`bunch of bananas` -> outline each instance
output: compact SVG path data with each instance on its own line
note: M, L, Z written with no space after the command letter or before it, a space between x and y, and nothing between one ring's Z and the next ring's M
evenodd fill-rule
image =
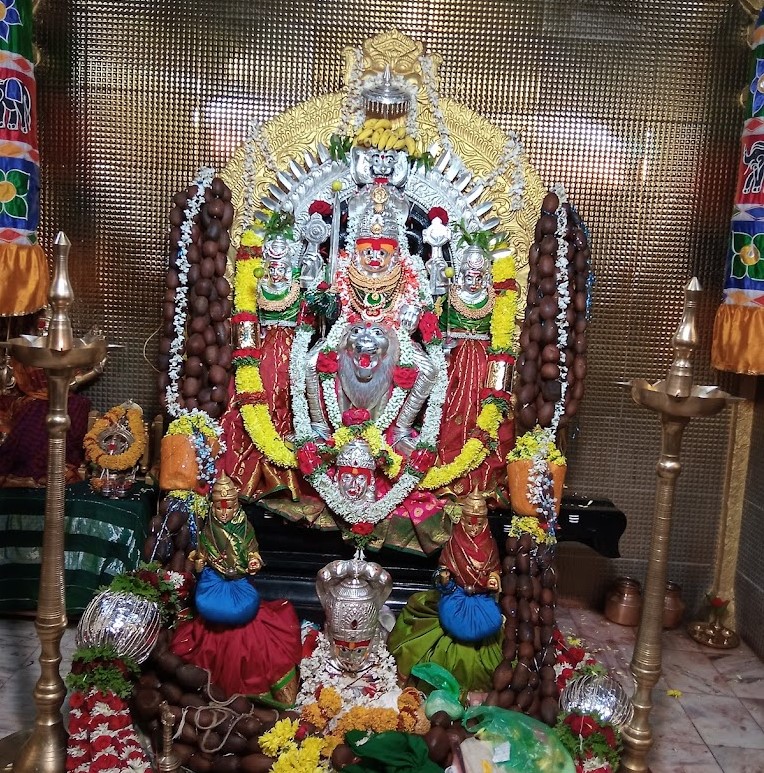
M409 155L414 157L418 155L416 142L413 137L407 135L405 126L393 127L391 121L387 119L367 119L355 139L355 144L365 147L373 147L383 150L405 150Z

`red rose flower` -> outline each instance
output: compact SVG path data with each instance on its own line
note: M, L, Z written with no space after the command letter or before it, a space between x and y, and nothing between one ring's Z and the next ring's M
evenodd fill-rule
M354 524L351 529L352 533L359 536L368 536L373 532L375 527L374 524L369 523L365 522L359 522L361 523Z
M432 222L436 217L440 219L443 224L447 224L449 220L448 214L444 208L440 207L432 207L428 212L428 219Z
M111 769L119 769L123 767L121 762L118 756L113 754L105 754L96 758L91 764L90 771L94 773Z
M367 409L361 408L352 408L342 413L342 421L343 425L348 427L350 426L359 425L369 421L371 417L370 413Z
M510 400L511 397L509 393L503 390L494 389L485 387L480 390L480 399L483 400L490 398L494 398L502 400Z
M85 702L84 696L81 691L76 691L71 694L69 701L70 708L76 709L82 707Z
M329 290L331 286L328 282L324 281L321 281L317 286L317 290L321 291L325 291Z
M570 678L574 675L574 671L572 668L567 667L562 670L556 681L558 688L562 689Z
M399 366L394 369L393 376L393 381L396 386L407 390L412 388L418 376L418 369L415 367L407 367Z
M109 717L108 720L108 726L110 731L117 731L129 727L131 724L131 717L127 714L117 714Z
M316 322L315 314L311 311L306 302L302 302L297 319L297 324L313 327Z
M426 311L421 317L419 323L419 328L422 338L425 343L429 343L436 338L442 338L437 316L431 311Z
M564 721L570 726L572 731L583 738L587 738L593 733L597 731L598 727L597 723L591 716L585 715L570 714Z
M618 743L617 738L614 731L612 727L608 725L600 727L600 731L605 739L608 745L612 748L616 748Z
M567 655L569 659L574 665L580 663L583 659L585 655L585 650L581 647L572 647L568 649Z
M321 351L318 356L316 366L319 373L336 373L338 370L338 355L336 351Z
M421 473L425 473L431 468L435 461L436 456L433 452L426 449L415 449L409 457L408 462L414 469Z
M262 358L262 348L248 347L235 350L232 356L234 360L241 358L251 358L259 360Z
M317 451L316 445L312 442L307 442L296 453L298 464L303 475L311 475L317 468L321 466L322 461Z
M716 596L710 600L710 605L715 608L721 608L726 606L728 602L720 597Z
M315 200L310 205L308 211L309 215L315 214L317 213L322 216L327 216L332 214L332 208L329 203L321 200Z

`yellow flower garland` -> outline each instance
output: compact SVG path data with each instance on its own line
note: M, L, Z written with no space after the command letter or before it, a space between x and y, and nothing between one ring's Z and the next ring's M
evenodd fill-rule
M257 296L258 278L254 273L262 267L262 260L258 258L252 258L237 261L234 279L234 295L235 307L237 311L248 311L255 312Z
M255 404L246 404L241 406L240 410L245 428L256 448L269 460L276 465L285 468L297 468L297 460L294 452L279 435L274 426L267 403L259 402ZM263 385L258 366L253 364L237 366L235 381L237 394L257 393L263 391Z
M283 440L275 428L267 404L260 402L256 404L244 404L240 410L244 426L254 445L271 463L284 468L297 468L297 461L293 449ZM258 273L262 266L262 259L258 257L237 260L234 281L234 298L236 311L255 313L257 308ZM243 395L262 392L264 388L258 365L254 364L237 365L235 380L236 392ZM263 245L263 237L249 229L242 234L241 247L258 247Z
M101 419L97 420L85 436L83 445L87 459L94 464L104 469L115 471L121 471L129 469L136 465L144 453L146 446L146 436L142 412L135 408L128 409L123 406L118 406L108 410ZM128 429L135 441L122 454L109 454L98 443L101 433L120 422L123 417L126 418Z

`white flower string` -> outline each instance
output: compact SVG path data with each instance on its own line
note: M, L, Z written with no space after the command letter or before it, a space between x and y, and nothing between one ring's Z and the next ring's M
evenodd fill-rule
M523 197L525 192L526 182L522 164L522 156L524 151L521 141L515 132L509 131L507 136L500 160L495 168L485 177L475 179L475 184L481 184L490 189L495 185L498 179L502 177L512 168L511 179L508 186L511 199L510 207L514 212L523 208Z
M445 117L440 107L433 61L431 57L427 56L421 56L419 60L423 75L423 81L428 99L430 103L435 120L441 145L443 150L452 150L452 144L447 126L446 127Z
M353 52L354 59L352 64L347 86L347 92L341 108L339 125L337 131L340 136L352 136L362 125L364 118L362 95L363 51L359 48L355 48Z
M558 339L557 343L560 356L559 362L561 391L560 398L555 407L551 425L552 431L556 433L565 408L565 402L567 387L567 364L566 349L568 344L569 324L567 320L567 312L570 302L570 295L568 265L568 244L566 239L568 223L567 212L564 206L567 200L564 190L560 185L555 188L560 204L556 212L557 226L555 235L557 240L556 268L557 278L558 312L556 319L556 324L558 331Z
M170 344L168 373L169 381L165 391L167 411L175 419L181 414L180 399L180 377L183 364L183 348L185 339L187 314L188 276L190 265L188 258L188 248L192 241L192 229L196 218L205 199L205 193L211 184L214 172L211 168L202 168L194 184L198 191L188 202L184 214L184 222L180 225L181 237L177 244L178 250L176 265L179 279L174 298L175 312L173 320L174 336Z
M257 206L256 202L255 189L256 168L255 167L255 153L256 145L254 137L257 130L255 121L252 119L249 124L245 154L243 174L244 189L243 194L243 227L245 230L251 226L254 220Z
M306 392L306 378L308 354L313 333L312 329L306 326L298 326L290 354L290 383L292 404L296 441L298 445L316 439L311 424L309 409Z
M250 123L249 136L259 151L268 170L277 175L279 169L276 159L271 150L267 140L262 130L262 126L253 121Z

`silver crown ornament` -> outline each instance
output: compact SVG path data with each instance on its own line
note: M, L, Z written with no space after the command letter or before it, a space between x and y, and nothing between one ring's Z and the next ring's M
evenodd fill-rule
M379 613L392 589L391 575L378 564L358 558L331 562L319 571L316 584L317 594L325 613L325 633L332 651L333 665L343 671L353 673L363 670L369 657L379 638Z

